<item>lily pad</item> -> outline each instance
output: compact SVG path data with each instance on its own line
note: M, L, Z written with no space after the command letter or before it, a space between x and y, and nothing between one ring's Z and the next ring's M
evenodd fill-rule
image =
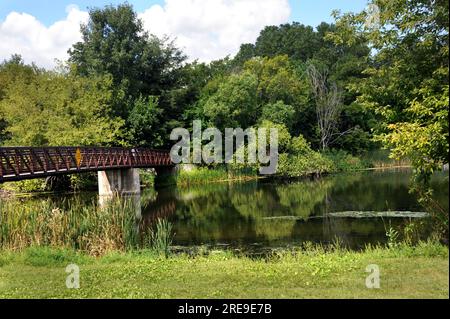
M361 218L383 217L396 218L394 217L403 218L422 218L430 216L428 213L424 212L400 211L345 211L343 212L335 212L327 214L326 216L333 217Z
M316 218L324 218L328 217L339 218L378 218L382 217L391 218L422 218L429 217L429 214L425 212L399 211L345 211L341 212L334 212L321 216L314 216L308 217L313 219ZM305 217L291 216L273 216L271 217L266 217L263 219L270 220L305 220Z

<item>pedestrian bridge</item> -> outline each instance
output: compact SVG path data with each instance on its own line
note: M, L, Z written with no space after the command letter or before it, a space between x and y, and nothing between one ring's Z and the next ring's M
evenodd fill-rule
M0 147L0 182L17 181L66 174L73 174L85 172L113 170L117 169L138 168L153 168L174 166L171 161L169 151L164 151L149 149L133 148L81 147Z
M139 148L95 147L0 147L0 183L47 177L68 174L74 174L86 172L99 172L99 195L108 194L115 192L134 193L139 192L139 175L136 168L154 168L160 177L166 173L170 173L175 166L171 160L169 151Z

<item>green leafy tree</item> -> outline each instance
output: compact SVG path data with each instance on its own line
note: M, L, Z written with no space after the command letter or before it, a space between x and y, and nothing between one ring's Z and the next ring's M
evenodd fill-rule
M165 124L181 114L183 110L174 97L173 90L183 85L183 79L181 71L185 56L168 39L160 39L145 32L142 25L131 5L123 4L116 7L110 6L100 9L92 9L89 13L89 22L81 27L82 41L75 44L69 52L70 56L69 60L73 65L73 71L77 74L84 76L103 76L108 75L112 77L114 92L112 108L114 115L119 116L125 120L128 128L133 127L130 121L134 121L136 117L135 101L146 96L159 96L159 105L163 112L159 119L163 132L172 129ZM138 137L130 136L130 143L153 146L147 142L155 139L148 137L142 140L143 135ZM133 112L133 120L128 118Z
M248 72L232 75L228 77L224 83L220 84L219 88L206 102L203 107L205 114L211 122L219 128L234 127L249 127L256 123L259 110L259 106L257 102L257 93L258 81L255 75Z
M174 98L174 103L184 106L184 108L179 125L178 126L190 127L193 120L206 120L203 110L201 98L207 96L208 96L217 90L218 85L222 82L223 78L231 74L232 64L229 58L212 61L209 63L200 63L196 61L186 64L183 68L183 76L185 85L176 91L176 95Z
M364 72L369 75L352 88L359 95L358 100L368 108L373 109L378 116L377 137L386 147L391 149L391 156L398 159L408 157L415 169L415 190L419 192L423 202L428 204L437 219L441 221L440 226L442 231L448 235L448 212L440 208L432 199L429 184L432 173L448 161L449 148L448 139L448 101L449 87L448 68L449 40L448 36L449 26L448 22L449 2L440 0L436 1L420 0L405 1L395 0L377 0L370 3L379 7L379 23L375 25L366 23L373 18L370 12L364 11L358 14L346 14L338 17L339 34L335 34L334 41L351 43L363 39L369 42L376 51L371 64Z
M329 75L330 82L335 83L342 93L342 116L336 124L336 132L346 132L333 138L332 147L345 149L353 153L359 153L375 146L371 141L371 130L374 122L372 112L365 109L359 103L355 103L357 94L349 89L350 85L357 82L362 78L367 77L363 73L368 64L370 50L365 39L358 39L352 42L341 42L333 41L335 33L339 32L336 25L323 22L315 30L311 27L295 22L293 23L266 27L260 34L255 44L242 44L240 50L233 60L234 64L242 67L246 61L256 56L267 57L274 57L278 55L287 55L300 74L304 74L306 70L306 64L313 63L326 70ZM316 148L320 146L320 133L316 126L310 124L316 122L315 101L311 98L309 108L303 112L293 125L294 134L303 134Z
M88 79L71 75L58 74L51 72L38 71L40 73L33 73L26 80L22 77L14 79L3 91L4 96L0 103L0 112L7 124L6 130L9 138L3 143L7 145L24 146L99 145L110 145L120 143L123 120L111 117L110 109L112 94L112 80L108 77L100 77Z
M159 117L162 112L158 105L158 99L154 97L147 98L140 98L135 101L134 106L130 113L128 120L130 129L129 133L133 136L136 141L140 141L141 142L135 146L143 146L152 145L157 147L162 145L163 143L161 136L159 121Z
M376 112L380 121L377 130L379 139L392 149L394 157L408 157L413 163L417 170L427 176L448 160L448 43L448 1L438 1L414 0L416 1L372 1L380 10L380 22L377 28L367 28L368 11L357 14L347 14L340 17L338 22L345 35L341 35L338 41L355 41L355 39L366 38L377 51L370 66L364 72L370 75L352 87L359 95L359 101Z
M319 50L321 38L319 34L310 26L306 26L297 22L294 22L290 24L285 24L278 26L268 26L262 30L258 38L257 38L254 50L255 56L272 57L279 55L287 55L294 60L301 61L306 61L314 56L314 53ZM248 48L243 45L244 50Z
M290 62L287 56L278 56L274 58L255 58L247 61L241 71L228 75L221 75L211 80L204 88L200 102L205 117L213 124L220 128L229 127L250 127L264 119L269 120L292 127L294 122L300 118L307 108L308 98L308 85L305 79L299 77L294 66Z
M279 101L275 103L269 103L263 106L262 115L261 119L266 120L280 124L285 124L287 128L292 129L295 114L295 110L292 106L284 104L284 101Z
M3 61L0 65L0 101L4 98L8 88L11 84L19 80L24 82L28 82L34 79L42 70L40 70L34 65L25 65L21 56L19 55L14 55L8 60ZM8 133L7 128L8 124L6 120L5 116L0 110L0 145L6 140L8 139Z

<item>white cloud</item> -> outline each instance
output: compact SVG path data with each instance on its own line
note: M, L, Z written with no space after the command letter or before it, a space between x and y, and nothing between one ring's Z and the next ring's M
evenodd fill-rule
M64 60L68 58L67 51L73 44L81 39L80 24L88 21L88 13L81 11L75 6L69 6L67 9L67 16L65 20L58 21L48 27L44 25L33 16L25 13L11 12L2 23L0 21L0 61L7 59L13 54L17 53L22 55L26 63L36 62L37 65L48 68L56 66L55 59Z
M193 60L208 61L237 53L241 43L254 42L261 30L267 25L275 25L287 22L291 12L288 0L165 0L164 6L154 5L138 15L143 21L146 30L160 37L166 35L177 40L176 44ZM11 12L0 25L0 61L8 58L15 53L21 54L27 63L35 62L40 66L51 68L56 65L55 59L64 60L68 58L67 51L73 44L81 39L80 24L88 21L88 13L72 5L67 7L67 17L47 27L31 15L24 13Z
M176 39L176 44L185 51L190 58L202 61L208 61L237 53L241 43L254 42L262 29L267 25L276 25L287 22L290 16L291 12L288 0L166 0L164 6L154 5L138 16L143 20L145 29L158 36L167 35Z

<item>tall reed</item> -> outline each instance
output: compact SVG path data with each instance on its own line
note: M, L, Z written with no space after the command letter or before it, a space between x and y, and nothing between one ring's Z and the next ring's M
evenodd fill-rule
M165 219L158 219L156 223L153 228L149 232L149 236L150 246L153 251L160 255L164 255L167 258L170 253L170 247L172 243L173 238L173 234L172 229L173 229L173 225Z
M18 200L6 201L0 201L0 249L20 250L30 246L48 246L72 248L84 251L92 255L101 255L109 251L131 249L139 245L139 239L134 208L132 202L128 200L113 199L106 207L99 207L95 201L90 205L76 201L64 202L57 205L49 200L24 203Z

